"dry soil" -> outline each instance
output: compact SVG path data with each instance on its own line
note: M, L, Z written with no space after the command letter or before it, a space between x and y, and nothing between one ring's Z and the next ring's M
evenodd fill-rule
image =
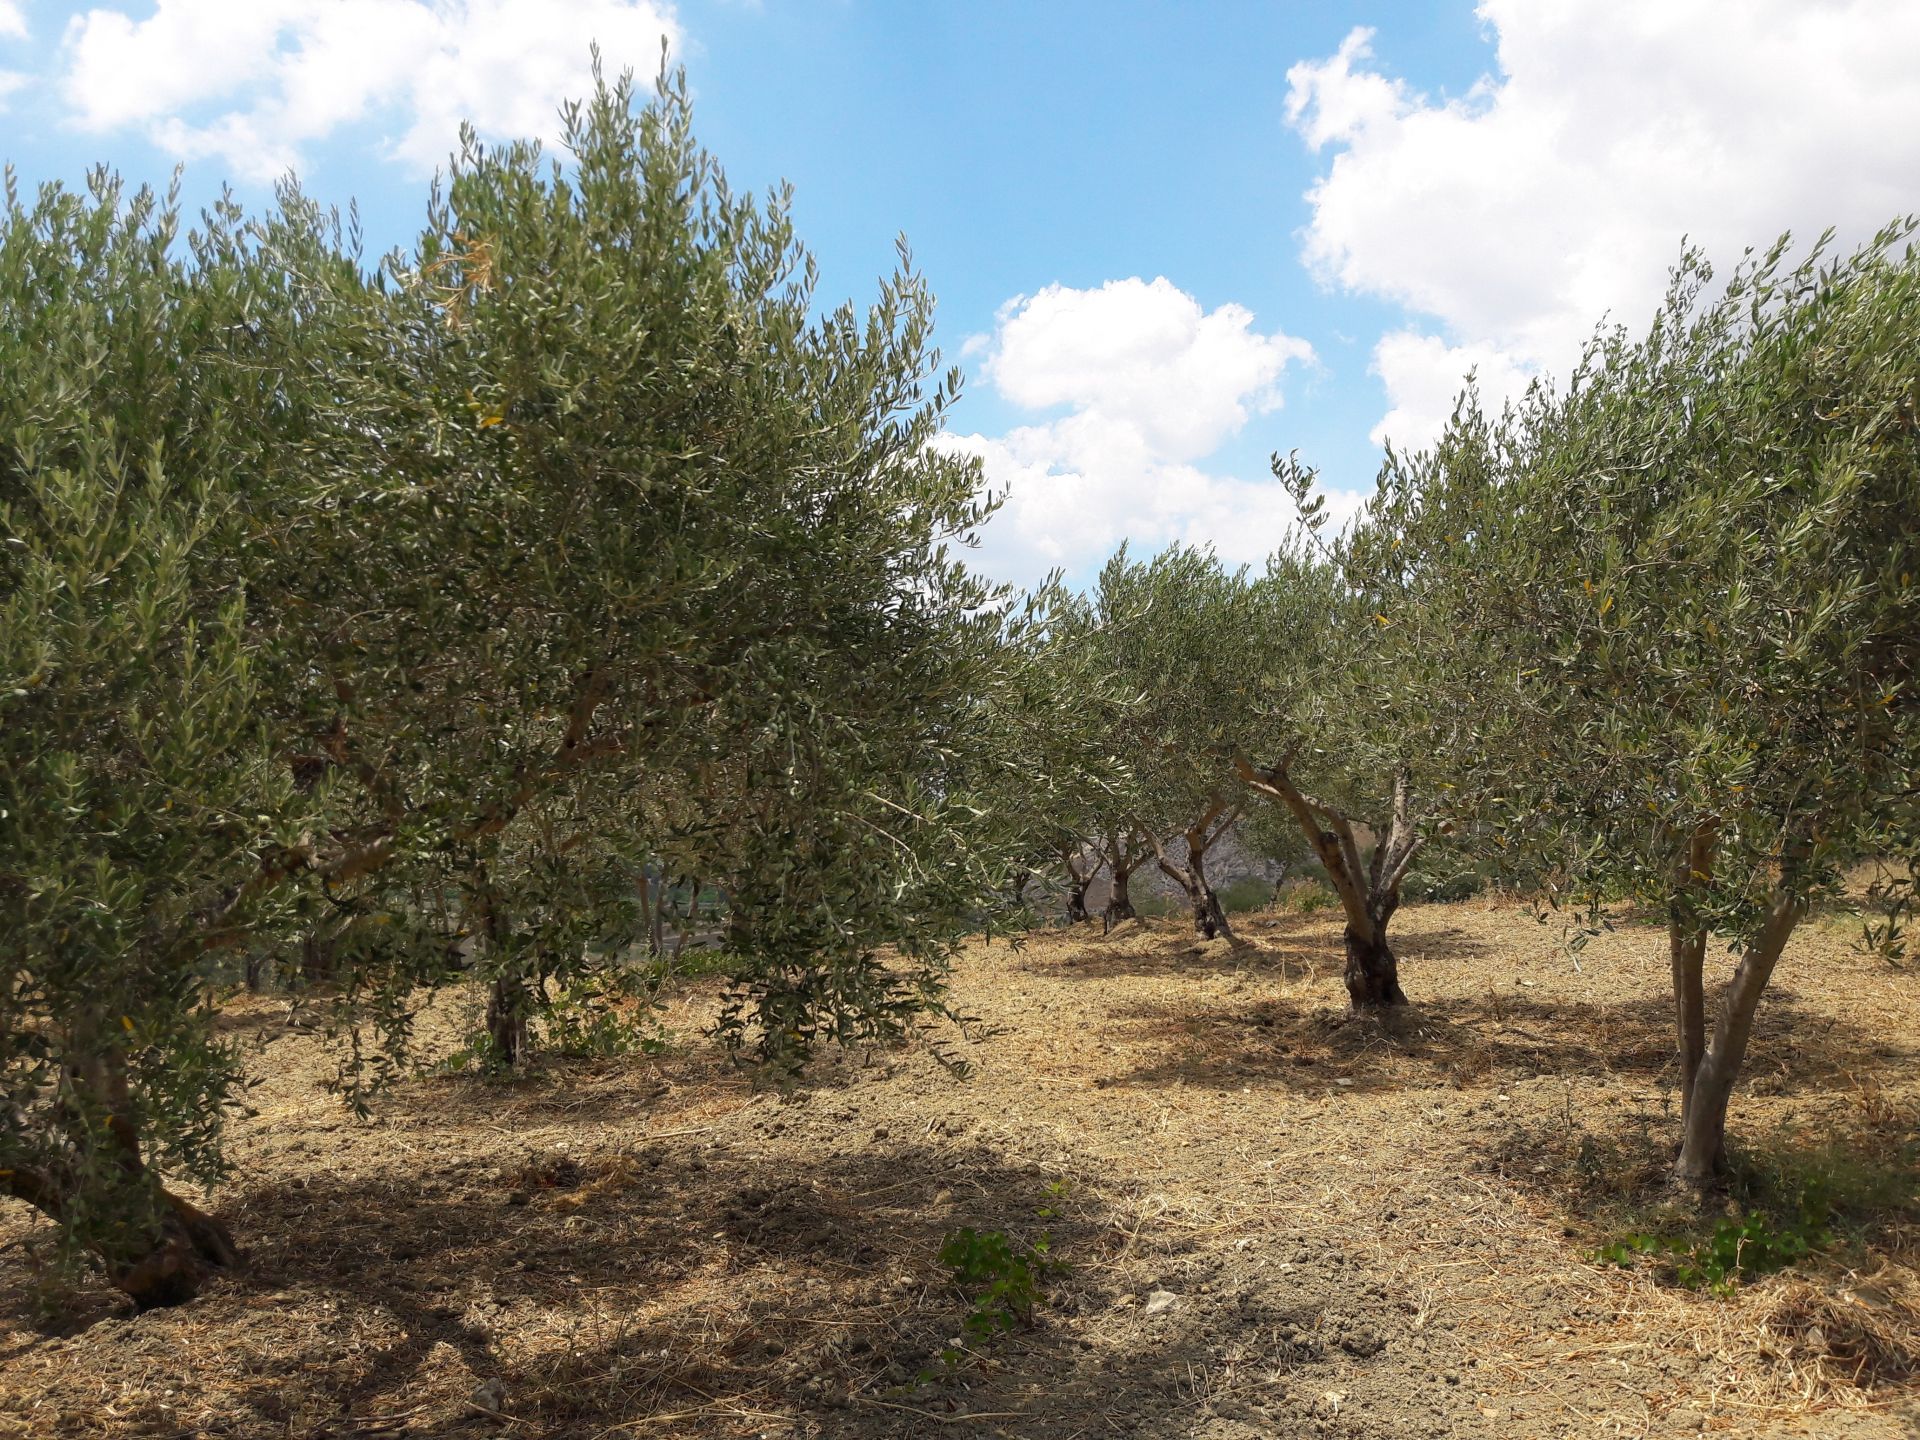
M1811 1263L1716 1298L1593 1261L1595 1246L1646 1217L1674 1103L1660 932L1629 926L1578 955L1511 904L1408 908L1395 922L1412 1012L1387 1026L1343 1013L1337 928L1325 915L1243 916L1243 941L1199 943L1170 920L974 945L956 970L955 997L973 1021L949 1046L972 1073L958 1081L924 1047L827 1058L794 1090L759 1086L696 1037L714 996L696 987L667 1016L681 1040L659 1056L547 1063L510 1083L428 1074L400 1082L361 1123L327 1089L331 1052L276 1000L238 1000L227 1021L254 1049L256 1114L236 1123L237 1179L210 1199L249 1251L249 1266L188 1306L133 1317L102 1291L40 1319L44 1228L21 1210L0 1211L0 1436L511 1437L1264 1437L1815 1435L1851 1440L1920 1433L1913 1381L1920 1230L1911 1206L1882 1202ZM1837 917L1809 924L1770 993L1733 1123L1750 1165L1833 1168L1860 1187L1911 1184L1920 1100L1920 978L1853 953ZM1048 1244L1059 1262L1028 1325L982 1341L964 1331L968 1304L937 1259L943 1237L964 1225ZM454 1048L468 1000L438 1001L425 1031L428 1053Z

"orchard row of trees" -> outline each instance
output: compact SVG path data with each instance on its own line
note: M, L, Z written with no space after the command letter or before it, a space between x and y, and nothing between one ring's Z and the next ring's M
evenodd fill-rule
M1234 818L1264 803L1318 858L1346 916L1347 985L1356 1010L1405 1003L1387 930L1414 860L1434 845L1592 924L1623 903L1667 917L1682 1116L1675 1180L1700 1189L1724 1168L1726 1114L1763 992L1798 923L1860 863L1873 863L1878 914L1865 939L1895 960L1920 861L1920 344L1920 262L1899 223L1847 258L1830 259L1826 239L1792 268L1785 239L1717 285L1704 257L1687 254L1648 333L1601 330L1562 389L1543 382L1495 417L1468 386L1438 443L1417 455L1389 452L1374 493L1340 535L1323 541L1313 473L1277 456L1274 474L1298 499L1308 541L1278 551L1259 575L1177 547L1145 562L1117 555L1087 598L1063 597L1053 643L1092 649L1120 684L1095 721L1128 772L1095 803L1053 821L1074 894L1083 895L1091 863L1107 867L1117 914L1128 914L1127 877L1150 857L1187 892L1200 934L1229 929L1206 876L1205 855ZM1706 957L1716 944L1728 950L1732 972L1711 1006Z
M1702 1185L1722 1162L1725 1113L1760 994L1797 921L1856 858L1895 862L1909 893L1920 846L1913 664L1920 626L1913 557L1920 516L1920 269L1897 230L1838 264L1759 258L1718 291L1690 258L1649 336L1602 333L1569 383L1492 417L1468 394L1433 450L1389 455L1376 493L1341 535L1322 535L1311 471L1276 461L1307 525L1257 573L1190 549L1115 557L1086 595L1053 582L1024 597L982 583L955 556L992 513L976 466L935 445L959 379L938 373L928 289L905 259L868 310L822 309L783 196L741 197L693 140L681 87L637 108L625 83L568 112L568 163L466 140L415 247L368 265L353 232L289 187L266 218L222 204L186 233L174 203L96 175L84 192L6 193L0 265L0 1192L35 1206L141 1305L183 1300L235 1255L226 1230L163 1183L224 1176L223 1128L246 1084L218 1005L244 965L272 956L338 1001L348 1091L401 1071L411 1017L439 986L476 979L489 997L481 1051L511 1065L565 1014L626 1015L659 985L662 882L694 876L725 896L723 1041L744 1058L793 1065L817 1042L887 1042L946 1012L942 978L965 934L1015 921L1034 866L1060 864L1075 913L1098 866L1124 919L1131 875L1150 864L1182 887L1201 934L1231 933L1207 866L1232 826L1315 856L1344 908L1349 995L1361 1010L1406 1003L1387 931L1412 867L1438 848L1564 905L1653 904L1669 917L1686 1130L1676 1173ZM1735 977L1710 1017L1705 956L1730 944Z

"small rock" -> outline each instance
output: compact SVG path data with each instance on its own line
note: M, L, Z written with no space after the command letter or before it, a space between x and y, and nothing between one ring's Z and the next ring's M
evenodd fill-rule
M1142 1313L1150 1315L1160 1313L1174 1306L1178 1298L1174 1293L1161 1289L1156 1289L1146 1297Z

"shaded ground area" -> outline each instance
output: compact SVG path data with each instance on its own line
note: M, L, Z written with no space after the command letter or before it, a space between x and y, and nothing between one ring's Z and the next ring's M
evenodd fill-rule
M660 1059L556 1063L508 1085L445 1076L407 1081L362 1125L322 1088L332 1066L319 1039L284 1025L285 1006L244 1004L234 1023L258 1045L257 1115L239 1126L239 1180L213 1200L251 1250L251 1266L190 1307L127 1318L108 1295L84 1296L61 1333L35 1321L37 1226L15 1209L0 1219L0 1436L1015 1436L1369 1437L1729 1434L1911 1435L1920 1417L1899 1373L1914 1349L1916 1222L1898 1191L1912 1182L1920 1098L1920 981L1851 954L1838 926L1810 926L1768 999L1734 1124L1762 1168L1824 1167L1875 1193L1873 1214L1812 1265L1716 1300L1585 1259L1597 1241L1643 1219L1674 1107L1659 933L1634 929L1595 942L1574 967L1552 933L1510 910L1479 903L1403 911L1398 948L1416 1011L1387 1026L1342 1013L1337 928L1323 916L1253 917L1245 945L1200 944L1170 922L976 947L957 974L958 1000L983 1022L962 1083L916 1052L832 1059L791 1095L759 1091L696 1043ZM1035 1326L979 1342L936 1253L961 1225L1049 1241L1069 1269L1049 1275ZM429 1045L454 1048L459 1016L449 1004L427 1026ZM704 1013L695 995L674 1016L690 1032Z

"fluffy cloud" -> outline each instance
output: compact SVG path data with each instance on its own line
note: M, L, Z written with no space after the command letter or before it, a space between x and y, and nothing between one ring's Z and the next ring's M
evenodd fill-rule
M1497 346L1483 343L1452 345L1438 337L1411 330L1397 330L1384 336L1375 346L1372 369L1386 388L1392 407L1369 434L1374 444L1418 442L1437 435L1451 414L1466 375L1473 374L1481 402L1496 413L1506 401L1519 399L1537 371Z
M1000 311L997 344L985 369L986 378L1014 405L1035 410L1064 405L1140 429L1142 442L1167 458L1193 458L1207 454L1246 421L1250 410L1264 412L1281 403L1276 384L1287 363L1312 358L1311 346L1290 336L1255 333L1252 312L1231 303L1206 313L1198 302L1161 276L1148 284L1137 278L1110 282L1093 291L1054 286L1010 302Z
M1151 551L1173 541L1212 543L1227 560L1259 560L1271 549L1292 520L1291 503L1272 481L1253 482L1209 473L1198 466L1251 417L1280 405L1279 381L1288 365L1312 359L1309 345L1285 334L1261 334L1245 308L1229 304L1210 311L1162 277L1149 283L1134 277L1087 291L1055 286L1003 306L994 337L972 351L985 354L981 374L1005 400L1024 410L1066 412L997 436L947 436L942 444L981 459L990 489L1008 499L984 537L980 568L1000 578L1031 582L1053 566L1079 573L1126 538Z
M677 45L680 33L671 8L649 0L252 0L240 6L218 0L163 0L140 21L117 9L96 8L74 18L67 28L62 88L77 125L96 132L139 126L159 145L182 158L216 157L248 179L267 180L300 163L302 148L356 122L375 119L388 128L385 155L423 173L444 162L465 118L491 138L558 138L557 106L590 88L589 46L598 41L610 71L628 67L649 75L658 63L663 40Z
M1289 115L1307 144L1332 156L1311 194L1304 259L1330 283L1393 301L1434 323L1438 333L1398 333L1383 339L1374 359L1394 409L1375 434L1416 442L1430 436L1466 364L1478 364L1486 390L1508 394L1540 367L1563 371L1605 314L1636 328L1649 318L1685 236L1723 263L1791 228L1806 239L1833 225L1845 241L1859 240L1913 204L1912 177L1920 171L1920 7L1902 0L1482 0L1477 13L1497 38L1497 71L1456 99L1427 98L1374 64L1367 30L1355 30L1335 55L1289 70Z
M25 40L29 34L23 11L16 0L0 0L0 39ZM30 77L22 72L0 69L0 113L6 113L8 96L26 84Z

